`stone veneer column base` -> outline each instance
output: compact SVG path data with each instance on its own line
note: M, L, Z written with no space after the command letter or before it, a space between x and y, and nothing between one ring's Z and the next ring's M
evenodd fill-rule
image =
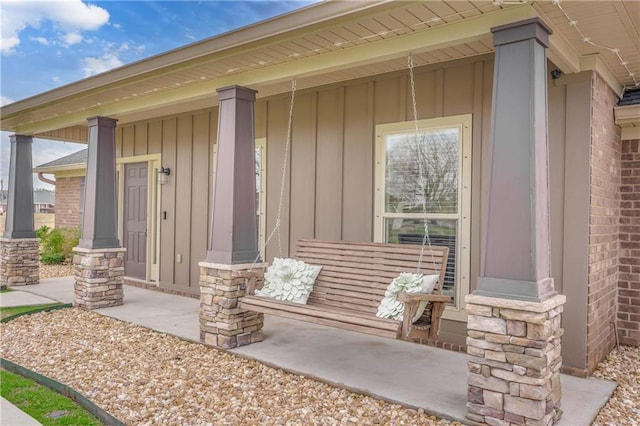
M265 264L227 265L200 262L200 311L199 315L200 323L200 341L208 345L229 349L263 340L262 328L264 318L263 314L245 310L238 307L238 299L246 295L247 286L251 281L255 288L261 288L264 278L264 270Z
M18 239L6 238L0 238L0 286L3 287L39 284L39 238L22 238Z
M468 317L468 335L467 339L468 371L467 418L473 422L494 425L552 425L561 417L560 405L561 395L560 370L562 362L561 354L561 314L567 296L557 295L540 303L470 295L466 297Z
M73 305L89 309L96 309L123 305L124 256L127 248L112 248L90 249L75 247L73 263L75 270L75 297Z

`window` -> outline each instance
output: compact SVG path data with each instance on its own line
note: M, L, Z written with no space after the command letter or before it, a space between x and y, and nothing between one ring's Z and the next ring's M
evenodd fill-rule
M414 122L391 123L376 126L376 160L375 241L408 244L422 244L426 234L431 244L448 246L450 250L443 289L443 293L453 296L455 302L447 310L445 317L464 320L463 303L464 296L469 293L470 233L471 140L472 115L462 115L418 121L417 128Z

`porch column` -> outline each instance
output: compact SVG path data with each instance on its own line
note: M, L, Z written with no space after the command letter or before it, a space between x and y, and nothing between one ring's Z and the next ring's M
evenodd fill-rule
M34 230L33 182L32 177L32 136L10 135L10 157L7 208L4 233L0 239L0 287L33 284L39 284L39 245Z
M124 272L124 254L126 249L122 248L117 237L117 208L115 158L115 129L117 120L105 117L94 117L88 119L89 134L87 168L86 172L82 234L78 247L74 248L74 265L76 269L74 305L92 309L121 305L123 301L123 293L122 284Z
M217 89L219 102L218 143L214 197L212 213L212 224L207 255L207 262L231 265L235 264L252 263L258 255L257 225L255 188L255 152L254 107L256 91L239 85Z
M260 283L263 278L263 263L254 263L258 258L257 219L256 215L254 105L257 91L237 85L218 89L219 110L217 164L214 188L211 228L206 261L200 263L200 288L201 296L200 319L200 340L207 344L228 349L262 340L263 314L247 311L238 307L238 299L244 296L249 282Z
M550 425L560 418L560 340L562 333L560 317L566 297L556 293L550 267L548 151L547 146L547 94L546 49L551 29L536 17L492 29L495 48L492 121L492 136L490 141L487 186L485 190L486 209L484 213L481 272L476 291L466 298L468 316L468 419L481 423L498 424L503 422L527 425Z

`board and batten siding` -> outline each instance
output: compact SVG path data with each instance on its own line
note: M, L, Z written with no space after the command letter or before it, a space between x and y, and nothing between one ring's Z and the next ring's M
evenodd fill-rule
M281 254L275 236L267 247L265 260L270 261L276 256L287 256L295 251L295 242L301 238L336 239L355 241L371 241L373 237L374 215L375 125L413 120L410 78L405 70L316 88L298 90L295 100L291 144L284 177L284 197L281 210ZM163 166L172 168L169 183L162 187L162 211L167 211L167 220L161 220L161 249L160 280L163 287L198 294L198 262L205 258L210 217L213 145L216 141L217 107L201 111L118 128L117 149L120 157L161 152ZM490 135L493 56L488 55L442 64L422 67L414 69L418 120L462 114L473 114L472 153L472 197L470 282L472 292L480 272L480 226L482 219L482 187ZM267 179L266 236L274 229L277 218L289 115L289 93L258 100L255 106L256 138L267 138ZM562 289L562 268L563 222L563 205L553 200L564 200L564 130L556 117L564 117L563 87L555 87L550 79L549 88L550 135L552 204L552 247L556 287ZM441 339L463 345L466 334L466 323L443 320ZM176 262L178 254L182 256L182 263Z
M198 278L199 274L198 262L203 260L206 256L210 217L210 200L211 172L213 168L213 150L212 143L215 143L217 131L217 108L145 122L118 126L116 133L116 149L118 158L160 153L162 157L162 165L171 169L168 183L159 187L161 202L158 213L160 224L160 286L175 291L193 294L199 294ZM166 211L166 219L162 218Z

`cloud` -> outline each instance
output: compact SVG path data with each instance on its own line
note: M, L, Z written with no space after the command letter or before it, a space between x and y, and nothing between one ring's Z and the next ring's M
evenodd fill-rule
M88 57L83 60L84 64L83 70L86 77L104 72L117 67L123 65L123 62L118 58L117 54L107 53L100 57Z
M0 96L0 106L2 106L15 102L14 100L4 96Z
M82 42L83 38L81 34L77 32L71 32L61 36L61 38L65 44L69 46L72 45Z
M30 40L41 44L46 46L50 45L50 43L48 39L44 37L31 37Z
M123 43L118 46L110 43L106 46L104 54L99 57L88 57L83 59L84 66L83 70L86 77L96 74L101 73L120 66L125 63L120 59L120 55L131 49L128 43ZM140 47L144 50L144 45ZM138 46L136 50L141 49Z
M86 4L79 0L58 0L38 1L4 0L0 2L1 28L0 51L5 55L15 53L20 44L20 33L28 27L37 29L45 22L49 22L58 33L63 43L70 45L81 41L80 32L96 30L109 22L109 13L104 9L95 5Z

